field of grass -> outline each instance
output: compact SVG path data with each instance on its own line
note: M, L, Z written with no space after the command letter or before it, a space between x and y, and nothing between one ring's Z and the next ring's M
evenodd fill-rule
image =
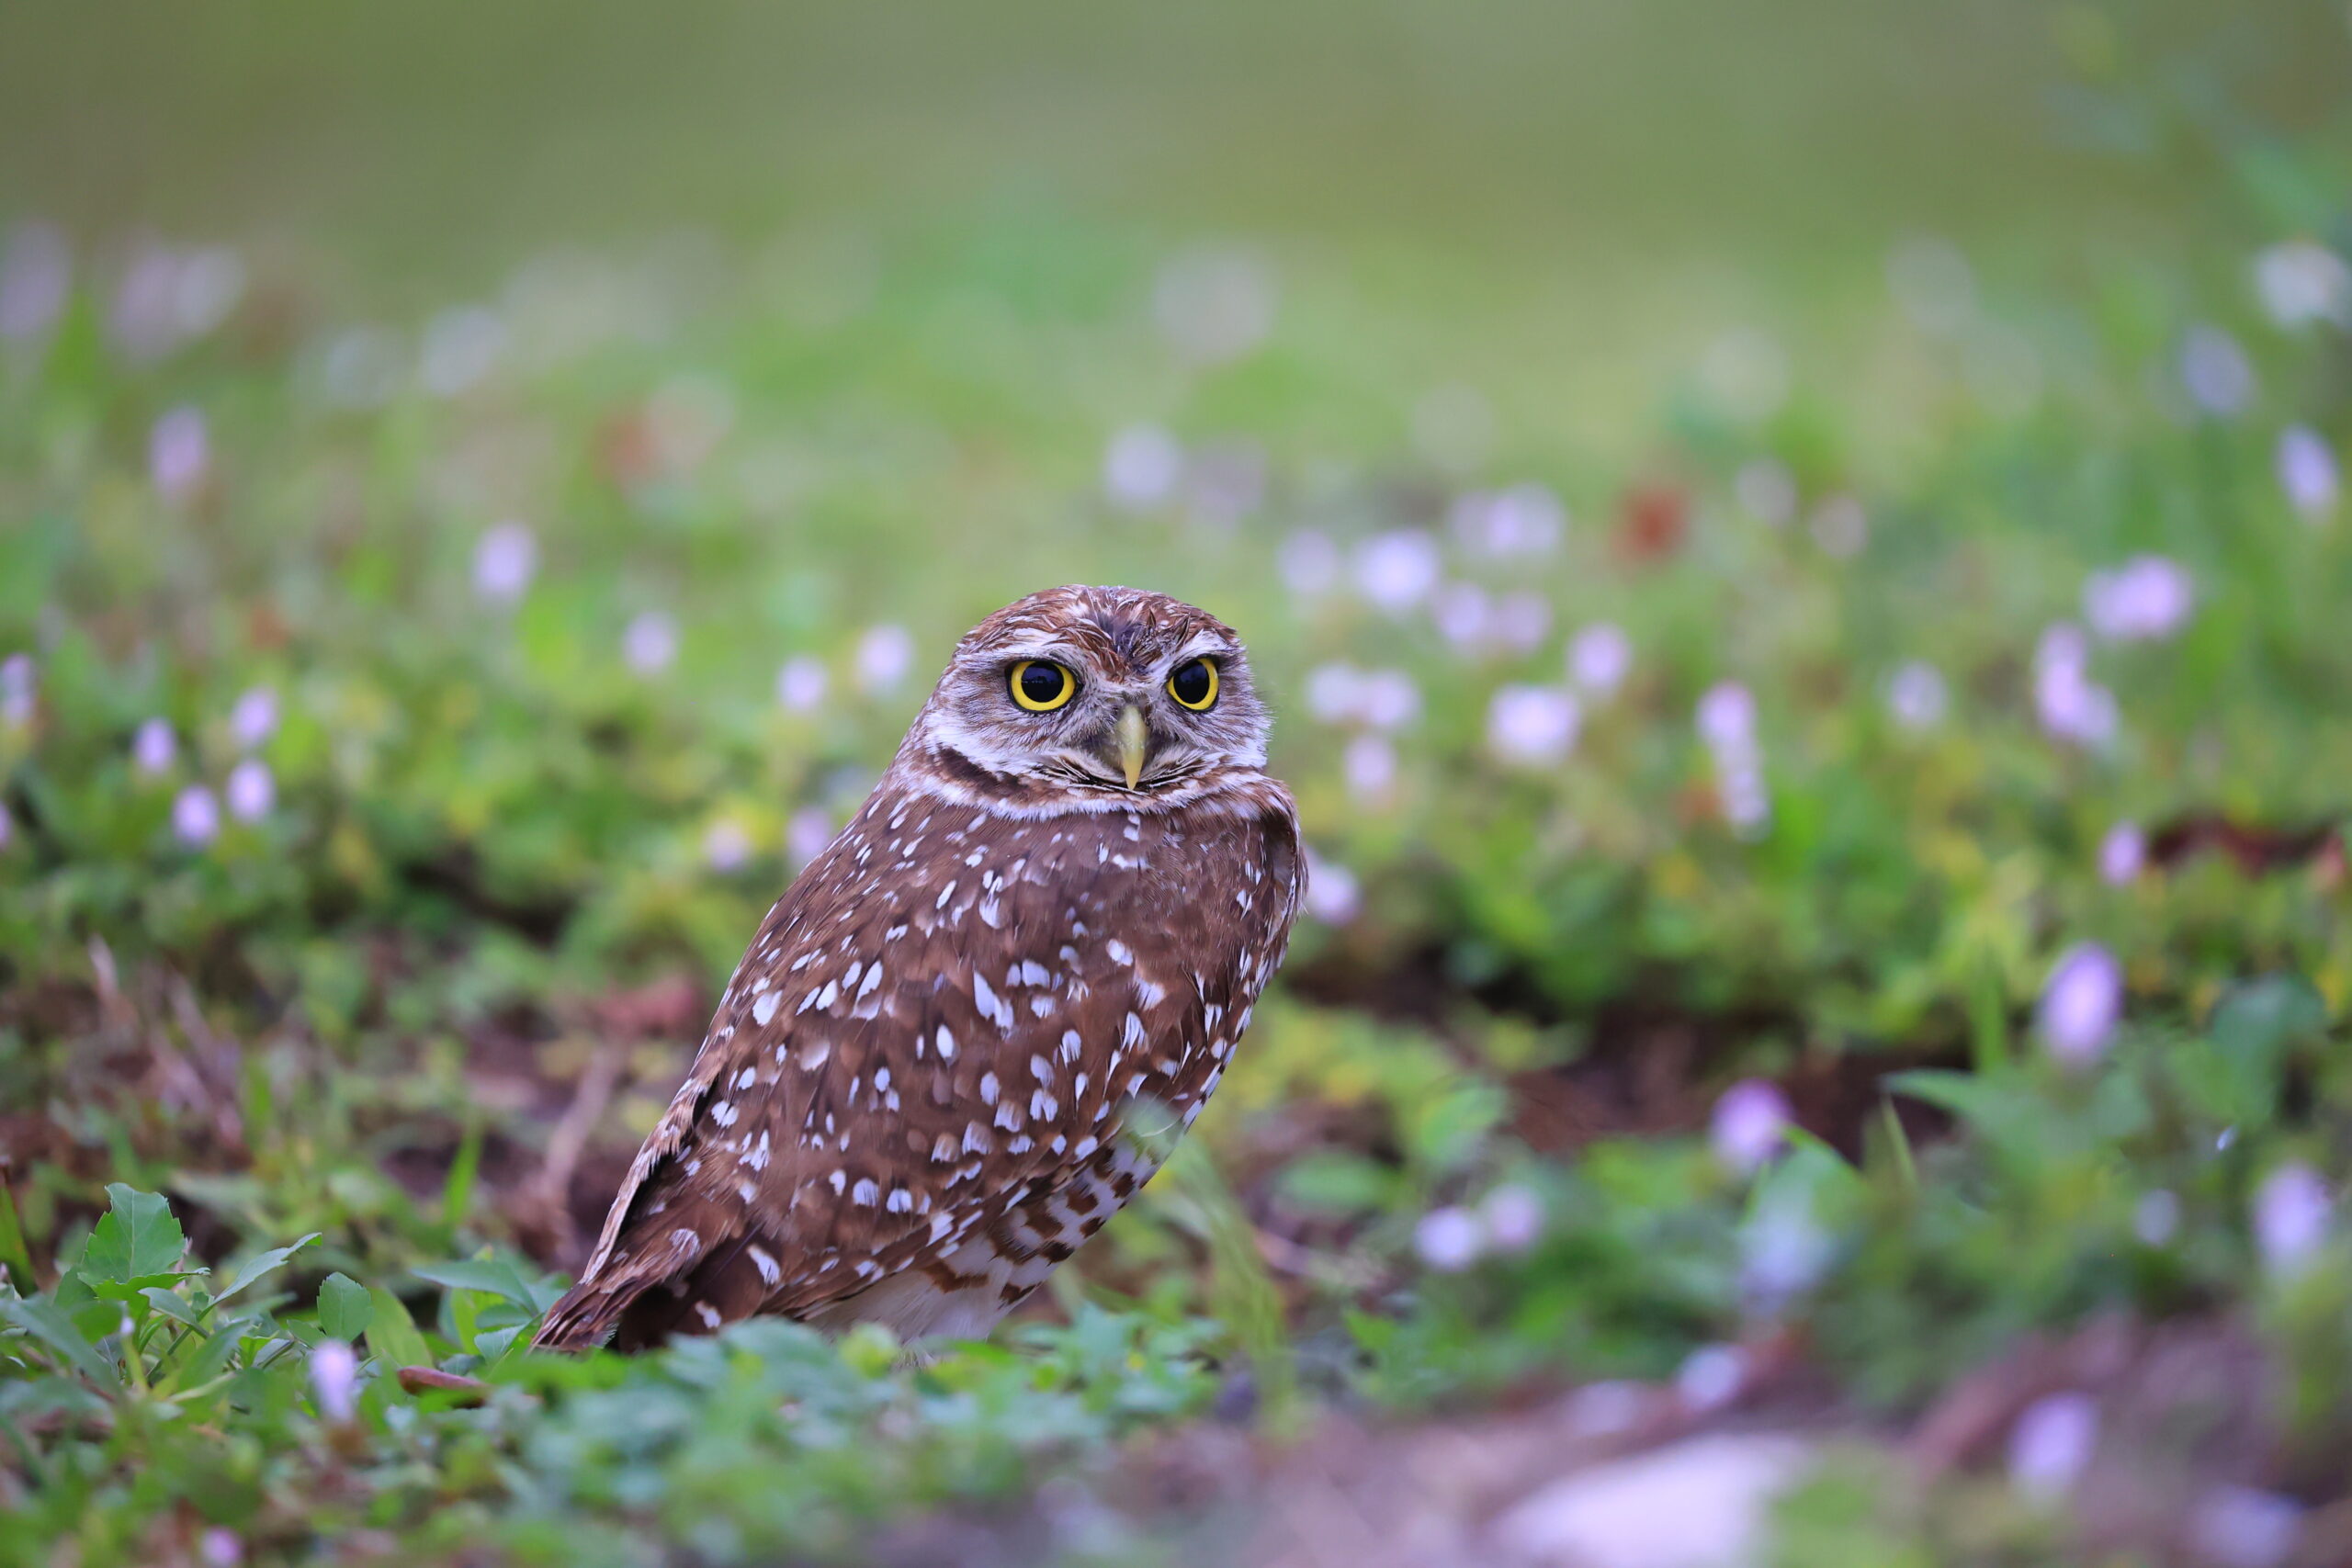
M282 1563L2162 1564L2315 1568L2352 1558L2352 913L2343 824L2352 762L2352 540L2336 472L2352 424L2352 40L2335 12L1792 6L1775 23L1699 3L1458 20L1420 6L1075 20L1056 7L831 23L709 3L671 46L614 8L505 13L445 59L424 19L260 6L209 23L24 9L0 28L0 1566ZM1205 604L1248 638L1317 868L1312 908L1226 1087L1158 1181L992 1340L912 1362L887 1339L761 1321L636 1359L516 1348L571 1273L761 914L869 788L956 635L1023 591L1064 581L1136 582Z

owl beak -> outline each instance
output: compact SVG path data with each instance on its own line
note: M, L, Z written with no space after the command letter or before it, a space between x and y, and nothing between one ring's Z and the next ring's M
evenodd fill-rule
M1123 709L1114 732L1116 760L1125 774L1127 787L1132 790L1137 786L1147 759L1148 736L1146 719L1140 708L1131 703Z

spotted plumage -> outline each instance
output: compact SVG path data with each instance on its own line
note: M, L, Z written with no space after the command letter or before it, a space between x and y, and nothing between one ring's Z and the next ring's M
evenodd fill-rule
M989 617L964 639L873 795L774 907L729 985L690 1073L625 1180L580 1283L549 1313L538 1343L635 1348L766 1312L830 1325L876 1320L908 1340L983 1335L1125 1202L1156 1168L1139 1106L1189 1124L1218 1084L1285 947L1305 874L1287 790L1264 773L1266 721L1236 634L1199 609L1134 589L1070 587L1038 592Z

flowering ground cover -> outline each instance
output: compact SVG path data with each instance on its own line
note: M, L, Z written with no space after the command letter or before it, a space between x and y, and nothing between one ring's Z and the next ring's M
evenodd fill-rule
M1023 208L854 229L812 221L756 250L668 239L540 253L467 296L371 317L304 257L207 242L100 239L11 213L0 244L0 1562L1614 1562L2324 1564L2352 1552L2352 1238L2344 1224L2352 942L2342 820L2352 766L2352 530L2339 496L2352 299L2342 123L2273 131L2172 81L2086 71L2068 102L2198 193L2195 246L2003 268L1940 239L1892 236L1833 353L1793 317L1721 332L1601 442L1539 365L1496 387L1431 364L1418 279L1369 281L1313 245L1173 241L1140 223ZM1022 591L1064 580L1138 581L1210 605L1250 640L1313 854L1312 897L1286 971L1220 1095L1161 1178L994 1340L916 1361L871 1331L834 1342L770 1321L633 1359L518 1349L585 1249L756 920L870 786L956 634ZM1470 330L1494 344L1532 330L1504 296Z

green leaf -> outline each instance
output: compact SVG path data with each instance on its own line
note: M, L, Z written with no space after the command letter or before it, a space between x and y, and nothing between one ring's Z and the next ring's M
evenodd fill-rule
M528 1325L521 1325L503 1328L481 1332L475 1337L474 1349L485 1366L496 1363L508 1352Z
M368 1289L337 1271L329 1275L320 1290L317 1317L321 1326L329 1337L348 1342L356 1340L368 1328L375 1313L375 1303Z
M464 1259L414 1267L412 1271L417 1278L452 1289L472 1291L493 1295L533 1314L541 1310L530 1288L510 1263L501 1259Z
M140 1292L157 1312L191 1328L202 1328L202 1317L198 1308L173 1290L160 1287L146 1287Z
M391 1365L434 1365L434 1359L428 1345L417 1329L404 1303L390 1291L379 1285L369 1292L374 1310L366 1330L368 1348L375 1355Z
M110 1212L99 1221L85 1248L79 1268L96 1282L101 1280L128 1285L143 1278L170 1275L175 1272L187 1246L184 1233L163 1195L138 1191L125 1184L114 1183L107 1186Z
M239 1272L233 1283L221 1292L216 1302L225 1302L265 1276L283 1266L295 1253L317 1241L321 1233L311 1233L286 1247L266 1250L248 1261Z
M0 1299L0 1314L63 1358L65 1361L102 1389L111 1392L120 1387L117 1373L64 1310L51 1300L32 1299Z

